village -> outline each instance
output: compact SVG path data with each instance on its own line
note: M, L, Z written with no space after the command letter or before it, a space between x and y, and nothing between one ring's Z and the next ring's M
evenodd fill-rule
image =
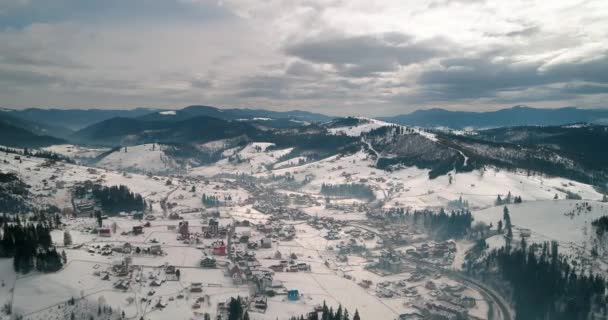
M365 218L374 212L364 203L344 200L328 201L322 196L259 187L256 182L228 177L171 176L163 177L127 173L118 174L108 170L47 163L32 163L24 169L39 176L40 184L33 187L53 198L63 194L63 228L52 233L55 243L66 252L68 262L59 273L17 281L14 288L13 309L22 311L26 319L38 319L57 306L73 299L98 300L118 308L128 317L142 317L146 319L163 319L168 314L191 317L227 319L229 300L237 295L252 319L272 319L318 312L323 304L343 304L352 311L367 303L376 309L359 311L362 315L383 314L389 319L426 319L437 314L452 318L466 316L484 318L488 307L480 293L436 271L435 267L450 267L458 254L456 242L452 241L436 242L419 230L403 225L393 225ZM108 214L91 197L78 193L109 179L119 179L131 185L135 178L146 182L148 204L146 210ZM37 281L56 281L66 288L57 292L57 288L47 286L53 297L46 297L34 308L26 301ZM326 285L358 292L351 304L333 289L330 294ZM221 199L208 207L200 201L201 193ZM68 179L80 171L90 177L85 182ZM335 215L315 214L320 210L344 213Z

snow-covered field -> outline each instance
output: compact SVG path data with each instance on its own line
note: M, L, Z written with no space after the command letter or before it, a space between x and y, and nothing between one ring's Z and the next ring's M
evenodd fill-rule
M116 170L124 170L140 172L150 172L155 173L172 172L180 168L172 157L168 156L163 150L166 146L159 144L144 144L133 146L125 147L113 152L106 156L97 163L97 166L104 168Z
M522 231L532 233L527 240L530 243L536 242L557 241L563 253L571 255L588 255L593 245L595 233L590 223L601 216L608 216L608 203L580 200L545 200L543 201L533 201L516 204L506 205L513 225L515 239L519 241ZM485 222L488 226L491 222L495 227L498 221L503 218L504 206L497 206L473 212L475 220ZM505 245L501 235L487 241L491 247L497 247ZM605 270L608 266L603 263L595 267Z
M89 148L81 146L69 144L65 144L61 145L55 145L43 148L42 150L48 151L68 157L77 160L85 160L92 159L111 149L107 148Z
M365 133L378 128L390 125L392 124L383 121L369 118L356 118L363 122L355 126L352 126L332 128L328 129L329 132L333 134L341 134L351 136L359 136L363 133Z

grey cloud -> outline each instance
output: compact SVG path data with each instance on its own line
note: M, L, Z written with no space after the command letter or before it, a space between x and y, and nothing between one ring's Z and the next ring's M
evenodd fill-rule
M209 79L194 79L190 81L191 86L194 88L203 89L207 89L212 87L213 86L213 82Z
M14 65L45 67L53 67L76 68L85 68L84 65L77 63L66 57L45 55L43 56L21 51L11 51L0 49L0 63Z
M359 77L372 76L382 72L393 71L399 66L409 65L427 60L438 55L440 51L430 42L416 42L411 36L400 33L384 33L380 34L326 39L317 39L294 44L287 46L285 50L287 54L315 63L330 64L334 66L338 72L346 76Z
M529 26L531 27L522 28L524 29L509 32L505 34L505 35L509 37L524 36L524 37L529 36L536 34L540 31L540 27L536 26Z
M538 26L534 25L532 26L524 26L520 29L508 32L500 33L491 33L487 32L483 34L486 36L491 37L529 37L537 34L541 32L541 28Z
M318 75L318 73L310 63L298 61L293 61L295 62L290 63L287 68L285 72L289 75L298 76L314 76Z
M93 1L71 0L42 0L18 5L0 4L0 10L4 13L0 15L0 29L7 28L21 28L36 23L50 23L70 21L99 22L106 22L110 20L122 20L133 21L145 19L153 20L157 22L170 21L177 19L181 21L189 20L198 22L207 20L222 19L233 16L229 11L211 2L207 3L195 3L191 1L169 0L113 0Z
M28 70L12 69L0 68L0 83L4 85L27 86L51 85L63 82L63 79L56 76L50 75Z
M238 84L238 91L237 95L242 98L257 98L261 97L268 98L281 99L285 98L285 91L288 87L288 80L282 77L274 76L256 76L245 79Z
M476 58L465 58L445 59L441 61L442 68L424 72L417 82L430 97L442 99L460 99L490 97L494 97L501 91L512 91L525 90L530 87L556 85L580 82L587 82L594 86L596 91L602 91L596 84L608 84L608 57L577 63L560 64L542 69L543 64L539 62L531 63L518 63L508 59L498 62L492 61L490 55ZM581 87L581 89L586 88L587 92L581 91L577 93L573 84L569 93L574 94L592 94L588 87Z

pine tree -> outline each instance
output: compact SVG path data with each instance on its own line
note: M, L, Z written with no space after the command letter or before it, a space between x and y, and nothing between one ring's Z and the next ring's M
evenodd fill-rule
M72 244L72 238L70 233L69 230L65 230L63 240L64 246L68 246Z
M361 320L360 317L360 316L357 309L356 309L355 313L353 317L353 320Z

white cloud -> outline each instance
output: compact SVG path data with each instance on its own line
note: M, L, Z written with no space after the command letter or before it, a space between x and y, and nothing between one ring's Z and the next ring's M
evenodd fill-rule
M113 7L99 10L99 5L89 7L76 0L56 0L51 7L45 0L13 0L0 6L5 18L0 20L0 91L5 106L114 107L157 106L179 107L192 103L239 107L253 106L280 109L298 108L337 114L348 113L378 115L406 112L419 107L438 106L473 109L498 107L501 103L532 103L539 106L567 104L596 105L608 81L599 74L583 75L591 65L600 70L606 67L608 28L608 3L601 0L528 1L387 0L374 2L359 0L267 0L179 0L169 1L151 0L144 10L141 0L130 2L111 0L102 3ZM449 81L456 75L473 82L455 85ZM463 61L477 61L464 66ZM520 81L525 87L515 86Z

